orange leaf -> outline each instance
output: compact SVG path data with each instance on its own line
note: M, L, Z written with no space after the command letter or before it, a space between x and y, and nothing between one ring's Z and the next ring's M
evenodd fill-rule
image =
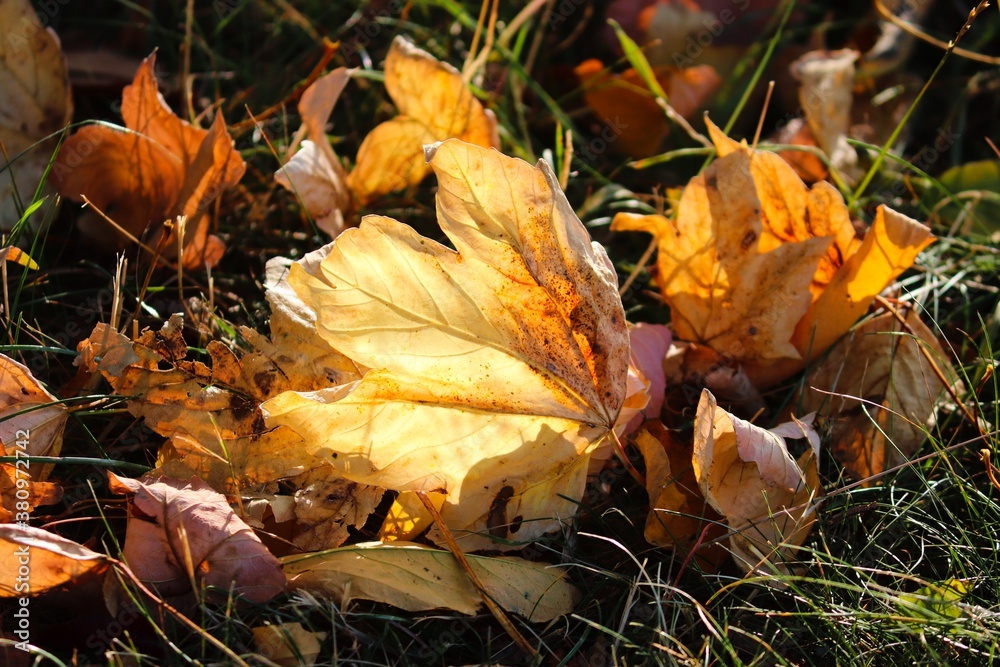
M50 590L77 583L86 576L98 576L108 568L108 562L105 556L67 539L47 531L32 527L10 524L0 526L0 598L7 598L39 595ZM28 564L26 578L19 580L21 569ZM25 564L26 554L30 554L30 562Z

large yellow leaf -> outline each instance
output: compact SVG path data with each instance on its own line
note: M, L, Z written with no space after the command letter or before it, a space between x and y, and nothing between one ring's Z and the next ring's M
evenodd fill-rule
M904 271L933 239L928 227L882 206L878 209L875 222L863 240L857 240L842 196L824 181L808 189L785 161L771 153L754 150L727 137L709 122L709 130L720 157L687 185L672 219L654 215L618 214L612 229L649 232L658 238L658 284L671 310L673 330L679 339L706 344L717 352L741 364L758 387L768 386L795 373L837 341L867 309L876 295Z
M292 588L303 588L333 595L344 605L351 599L365 599L388 603L408 611L419 611L444 608L474 615L483 602L480 595L451 553L412 543L395 542L390 545L378 543L362 544L319 553L284 557L282 566ZM579 594L565 579L565 572L549 565L512 557L493 558L473 555L468 558L471 567L490 596L500 606L536 622L545 622L571 612Z
M339 236L318 266L294 264L289 281L317 314L317 329L333 348L370 370L356 386L277 396L262 406L270 425L286 425L302 435L309 450L335 464L349 479L401 491L442 491L448 495L440 513L467 550L497 546L488 535L529 540L553 529L575 512L574 499L582 497L589 454L614 425L625 398L629 343L615 276L604 249L591 241L544 161L535 167L493 151L452 139L428 150L429 162L439 177L438 221L456 250L438 244L394 220L373 216Z
M791 558L807 536L815 518L815 496L821 491L818 476L819 437L807 423L796 420L769 431L734 416L717 406L715 399L708 390L703 390L695 419L693 465L696 478L706 501L725 518L732 531L730 543L734 560L745 571L769 575L774 569L787 570L785 562ZM805 437L810 442L805 452L796 460L790 455L785 440Z
M442 62L398 36L391 45L385 64L385 87L401 115L378 126L366 137L359 150L355 167L348 177L348 186L361 205L365 204L383 195L419 183L431 172L424 159L423 145L454 137L484 147L499 147L496 119L475 97L464 83L459 72L449 64Z
M920 348L926 350L950 384L956 382L957 375L933 333L921 320L914 310L906 318L906 330L891 313L883 314L861 325L838 343L822 363L806 377L802 398L803 409L817 412L831 420L831 451L853 477L863 480L909 460L926 438L927 429L933 426L936 405L945 395L945 387Z

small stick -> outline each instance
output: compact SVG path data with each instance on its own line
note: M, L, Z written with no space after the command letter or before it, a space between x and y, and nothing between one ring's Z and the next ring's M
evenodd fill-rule
M454 537L444 522L439 511L431 501L425 492L417 490L416 494L440 529L442 536L459 565L479 593L484 603L501 625L523 652L534 660L538 657L537 652L520 633L503 610L493 600L472 568L466 556L457 543Z
M771 80L768 85L768 88L755 133L752 145L752 148L756 149L762 130L766 114L775 85L775 81Z

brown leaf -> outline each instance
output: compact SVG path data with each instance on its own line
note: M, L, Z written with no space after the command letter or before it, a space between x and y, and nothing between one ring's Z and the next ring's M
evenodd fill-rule
M499 147L496 119L468 89L457 70L397 36L391 45L385 64L385 87L400 112L398 116L381 124L366 136L358 152L355 167L348 177L348 186L360 204L364 205L383 195L420 183L431 171L424 158L424 145L454 137L484 147Z
M24 206L30 203L49 162L56 138L32 147L37 142L65 127L72 118L72 99L66 61L54 30L42 26L29 0L3 0L0 4L0 23L4 31L4 39L0 40L0 140L5 150L0 156L0 230L9 230L20 218L13 195L15 184ZM7 162L29 148L29 152L13 162ZM34 214L34 220L42 220L45 216L44 212Z
M13 524L2 524L0 528L0 598L8 598L39 595L54 589L79 583L84 577L98 576L106 570L109 564L105 556L55 534L41 529Z
M0 353L0 441L13 456L15 451L28 456L58 456L61 450L65 425L68 418L67 408L58 398L46 390L34 377L28 368ZM35 480L44 481L52 466L28 465Z
M79 202L85 196L132 235L154 248L166 222L182 215L187 217L184 241L186 267L201 267L206 253L219 245L208 240L208 205L240 180L246 167L227 132L221 115L217 115L210 129L202 130L178 118L166 105L155 82L155 52L143 61L132 84L123 90L122 115L127 132L104 125L90 125L80 129L62 145L51 175L60 193ZM106 222L94 219L84 226L84 232L103 245L124 248L128 239L109 228ZM164 256L176 256L176 242L164 247Z
M63 495L63 488L56 483L32 481L31 468L25 460L9 463L0 463L0 523L27 522L30 512L37 506L51 505L59 502ZM8 456L20 450L15 448L9 453L0 442L0 456Z
M925 326L915 311L910 311L906 318L908 329L904 328L892 314L884 314L862 324L837 344L819 366L807 376L802 401L803 410L817 411L832 422L830 451L854 478L863 480L910 460L924 441L928 430L934 426L936 405L946 395L944 386L920 349L926 350L951 383L957 383L957 375L932 331Z
M249 526L235 515L224 497L197 478L187 480L151 479L144 481L119 477L109 472L109 489L115 493L129 495L129 514L123 556L133 573L142 581L156 585L161 594L171 596L189 591L193 585L215 586L227 592L231 588L251 601L262 603L285 590L285 578L278 562L263 545Z

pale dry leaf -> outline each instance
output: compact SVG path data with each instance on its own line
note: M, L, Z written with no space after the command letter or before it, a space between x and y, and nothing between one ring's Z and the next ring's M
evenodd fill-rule
M424 158L424 145L453 138L485 147L499 147L496 118L476 98L462 80L461 74L451 65L440 61L398 35L391 45L385 64L385 87L399 112L398 116L377 126L367 135L359 149L355 166L348 178L348 186L360 205L364 205L383 195L420 183L431 172Z
M790 376L826 350L864 314L876 295L911 265L917 254L934 239L926 225L880 206L874 223L863 241L857 239L842 197L833 187L822 181L809 190L781 157L734 142L709 122L709 132L720 157L685 187L674 216L619 214L614 218L613 230L649 232L658 238L657 282L671 310L673 331L679 339L704 344L742 366L757 387L766 387Z
M806 421L796 421L769 431L738 418L718 407L712 394L705 389L702 394L695 420L693 464L694 472L706 501L725 518L732 531L730 544L735 562L746 571L765 575L788 570L787 565L807 536L815 519L815 497L821 492L818 477L819 438ZM809 445L797 461L789 452L785 439L807 438Z
M222 241L209 239L208 205L223 192L238 183L246 167L227 132L221 115L217 115L209 130L200 129L178 118L165 103L155 81L155 53L145 59L136 74L133 83L123 90L122 115L127 132L104 125L89 125L80 129L63 143L50 176L63 196L79 201L85 196L129 233L154 248L164 229L163 224L180 216L187 216L183 246L186 267L200 267ZM81 219L82 230L95 241L106 246L124 248L129 240L101 219ZM167 243L163 249L164 256L176 257L177 243Z
M0 598L9 598L41 595L51 590L73 585L88 577L102 575L109 563L106 557L79 544L50 532L33 527L14 524L2 524L0 528Z
M6 155L0 153L0 230L10 230L20 219L14 196L15 186L23 207L31 203L56 145L56 138L34 145L67 125L72 118L72 100L66 59L55 31L42 25L29 0L0 0L0 22L5 36L0 42L0 139ZM44 208L34 214L34 220L43 220L46 216ZM48 187L43 193L52 194Z
M285 667L313 667L328 633L308 631L298 622L254 627L252 631L258 653L264 656L272 663Z
M317 313L317 329L331 346L370 371L345 394L343 388L307 393L285 393L263 405L269 424L288 426L303 435L308 450L330 461L350 479L403 492L440 491L449 495L440 513L465 549L498 547L491 535L529 540L557 527L577 510L571 499L582 497L589 455L615 423L625 397L629 343L615 276L603 247L593 244L544 161L537 168L487 149L451 139L429 150L429 159L439 178L438 221L456 251L433 242L394 220L372 216L339 237L317 268L294 264L288 281Z
M343 607L352 599L364 599L387 603L408 611L422 611L434 609L450 609L469 615L476 614L482 603L481 596L450 552L404 542L394 542L390 544L366 543L319 553L285 557L282 562L290 587L322 592L334 596ZM545 622L571 612L580 594L566 580L564 571L550 565L512 557L491 557L468 555L469 563L491 598L505 610L519 614L534 622Z
M831 422L831 452L855 479L863 480L904 463L912 458L934 425L936 408L940 400L947 396L946 389L921 350L926 350L949 382L957 385L957 375L934 334L922 321L916 311L910 311L906 318L908 332L891 313L882 314L860 325L834 347L820 365L807 375L801 403L804 410L816 411Z
M349 80L350 72L345 68L339 68L318 79L303 92L298 108L308 139L302 142L301 149L274 175L276 182L297 194L319 229L335 238L345 227L345 217L352 209L351 195L347 187L347 173L327 138L324 129L335 105Z
M155 585L160 594L171 596L190 592L192 585L214 586L225 591L232 590L254 602L262 603L285 590L285 579L278 561L267 549L249 526L236 516L224 497L196 477L189 480L152 479L142 480L123 478L108 472L110 491L129 496L129 519L122 553L125 561L139 580Z

